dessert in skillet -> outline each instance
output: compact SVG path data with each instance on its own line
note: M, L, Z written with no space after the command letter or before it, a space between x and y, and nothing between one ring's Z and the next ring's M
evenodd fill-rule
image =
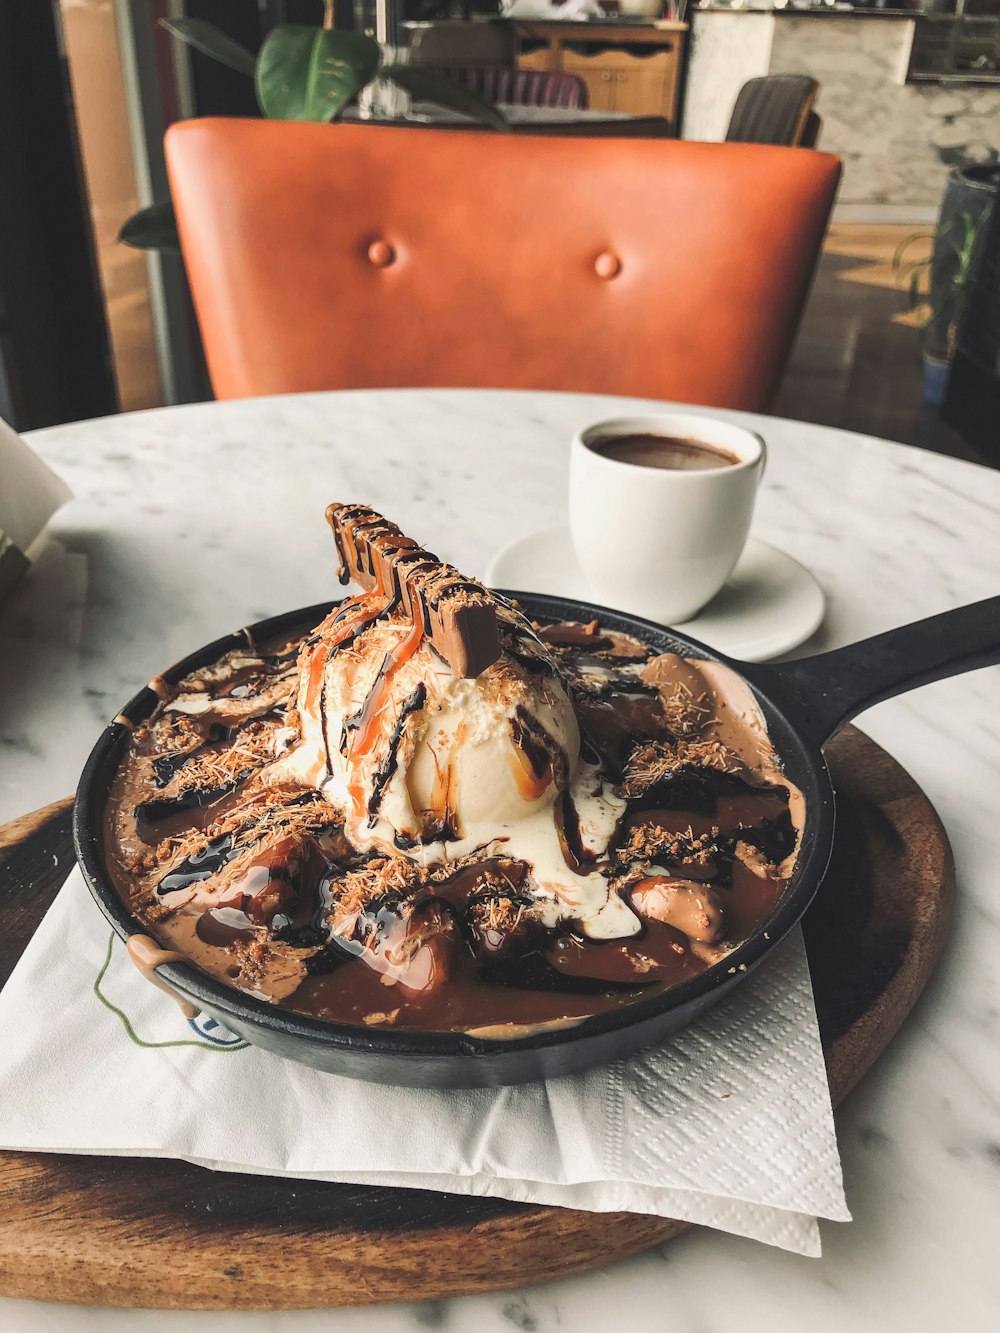
M219 980L287 1008L343 1023L513 1035L532 1025L576 1020L669 987L719 961L769 915L794 867L802 800L780 772L753 697L740 679L719 664L686 660L594 623L531 624L515 603L458 574L365 505L332 505L328 511L345 581L364 590L295 638L238 649L161 691L160 705L131 736L113 786L106 825L106 858L118 893L155 938Z

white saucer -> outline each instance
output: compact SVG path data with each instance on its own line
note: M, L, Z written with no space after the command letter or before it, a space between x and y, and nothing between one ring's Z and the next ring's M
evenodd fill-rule
M673 627L729 656L758 662L789 651L807 639L819 626L824 616L824 594L812 574L794 559L772 546L751 537L730 580L697 617ZM487 569L484 581L490 586L541 593L588 601L594 599L577 562L567 526L544 529L511 543L494 556Z

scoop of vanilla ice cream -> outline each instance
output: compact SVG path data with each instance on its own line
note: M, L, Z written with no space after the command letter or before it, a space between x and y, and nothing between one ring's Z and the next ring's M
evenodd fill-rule
M456 859L481 849L530 861L539 891L548 903L550 923L572 916L594 935L629 935L640 928L637 919L597 871L579 874L566 864L553 805L565 791L573 799L584 845L604 850L625 805L580 758L580 732L572 700L546 649L534 639L527 661L506 652L475 678L458 678L424 639L408 657L410 625L389 619L372 623L352 643L327 651L321 641L311 650L324 656L302 662L298 699L302 740L276 764L277 776L317 787L344 813L346 833L359 850L403 851L426 864Z
M579 762L580 738L574 707L557 675L537 676L506 654L475 678L457 678L425 640L397 669L384 673L383 664L406 638L406 628L390 621L371 626L358 647L332 653L326 667L322 725L330 762L324 792L333 802L349 807L350 835L360 844L421 838L450 823L453 839L460 841L477 825L513 823L552 803L574 775ZM367 708L370 718L367 736L358 721Z

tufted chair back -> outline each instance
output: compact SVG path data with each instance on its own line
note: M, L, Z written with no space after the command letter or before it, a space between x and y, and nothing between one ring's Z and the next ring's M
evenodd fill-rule
M807 75L777 74L753 78L744 84L737 97L726 136L726 141L791 146L814 146L819 132L818 118L810 125L811 108L819 90L819 82Z
M494 65L437 67L438 72L460 83L493 103L539 107L579 109L588 107L587 86L582 78L570 72L521 69Z
M839 175L838 158L806 150L651 139L577 138L266 120L206 119L177 123L167 133L166 152L182 245L215 392L221 398L336 388L443 386L526 388L639 395L756 410L767 407L778 384L806 295Z

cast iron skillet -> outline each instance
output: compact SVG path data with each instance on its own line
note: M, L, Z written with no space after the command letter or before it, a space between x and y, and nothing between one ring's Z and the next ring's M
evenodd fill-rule
M864 708L918 685L1000 661L1000 597L994 597L831 652L785 664L747 664L725 658L705 646L652 623L585 603L540 595L513 593L526 612L539 621L598 619L606 627L638 636L656 649L725 663L750 682L764 714L771 740L789 778L804 793L807 815L796 871L780 901L755 934L719 963L677 986L567 1028L506 1041L443 1034L362 1028L327 1022L270 1005L227 986L185 963L163 965L158 972L171 987L252 1043L321 1070L377 1082L411 1086L493 1086L561 1075L624 1056L685 1026L724 995L765 958L803 914L816 893L829 861L834 827L833 790L821 750L825 742ZM76 852L89 888L115 930L123 938L146 929L125 908L104 869L101 834L106 797L129 731L117 721L105 730L86 763L77 792L73 825ZM170 684L250 639L261 641L319 623L333 604L322 604L266 620L201 648L162 674ZM147 718L158 702L157 694L145 687L121 711L133 724Z

